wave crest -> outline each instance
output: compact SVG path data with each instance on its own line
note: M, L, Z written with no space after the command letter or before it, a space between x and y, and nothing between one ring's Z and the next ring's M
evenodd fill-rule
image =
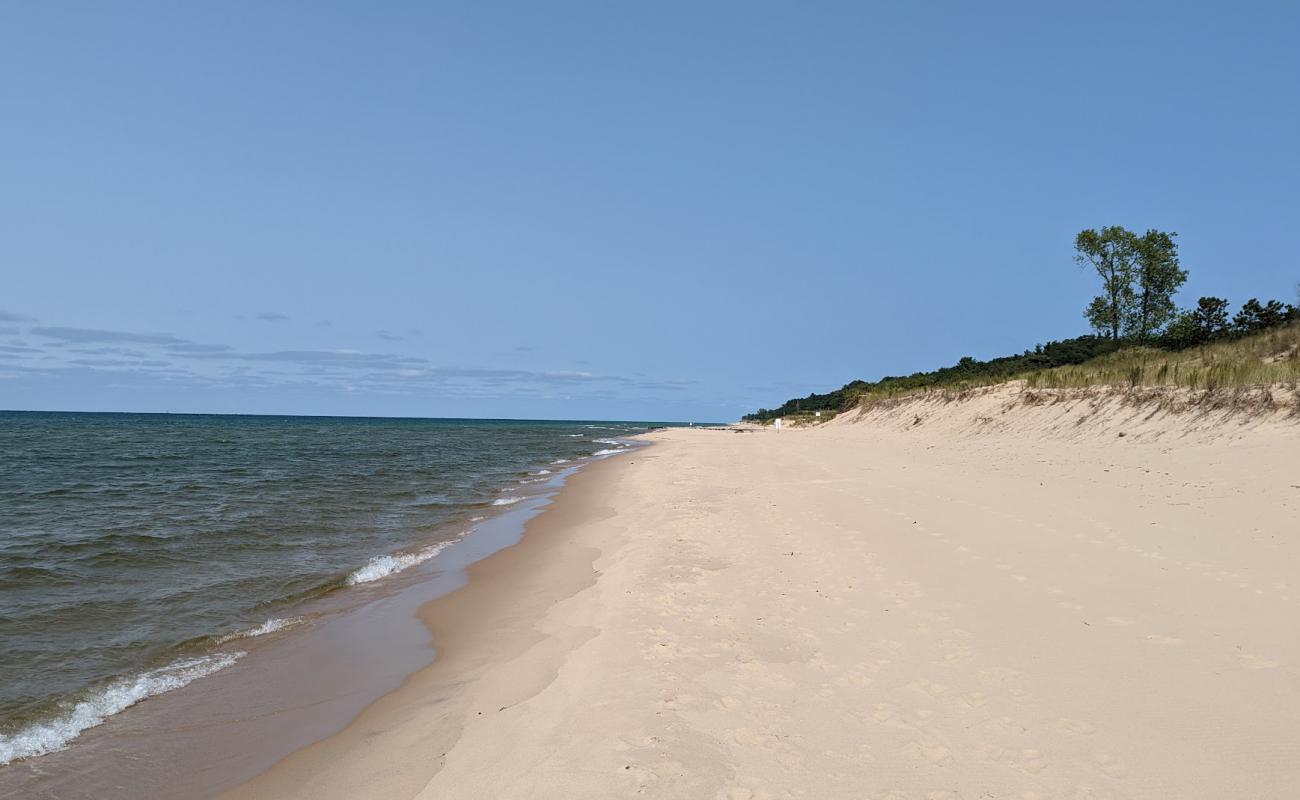
M197 679L214 673L231 665L244 656L245 652L229 652L178 660L163 667L142 673L132 678L118 680L91 694L54 719L29 725L10 736L0 735L0 766L16 760L38 756L64 749L85 730L103 724L106 719L147 698L182 687Z
M305 620L301 617L292 617L288 618L272 618L253 628L228 634L217 638L216 643L220 644L239 639L258 637L300 624Z
M346 582L349 586L371 582L429 560L456 541L452 540L427 547L412 553L385 555L373 557L367 564L348 575Z

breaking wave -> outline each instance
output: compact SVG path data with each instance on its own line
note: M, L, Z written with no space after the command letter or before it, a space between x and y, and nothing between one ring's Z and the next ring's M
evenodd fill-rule
M245 652L230 652L177 660L161 668L144 672L131 678L117 680L100 689L96 690L55 718L29 725L10 736L0 735L0 765L64 749L85 730L103 724L106 719L147 698L180 688L198 679L230 666L243 656Z
M424 562L434 557L457 540L452 540L427 547L415 552L409 553L377 556L371 559L367 564L348 575L346 582L350 586L371 582Z

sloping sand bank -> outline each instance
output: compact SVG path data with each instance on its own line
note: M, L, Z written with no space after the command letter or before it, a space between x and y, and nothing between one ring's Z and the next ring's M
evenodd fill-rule
M479 798L1107 798L1298 797L1300 784L1300 428L1294 421L1156 414L1106 397L1025 405L1006 388L957 403L913 401L809 430L748 432L675 430L652 433L653 447L591 468L567 489L520 546L488 560L465 591L425 609L446 658L364 714L349 730L291 758L237 794L244 796Z

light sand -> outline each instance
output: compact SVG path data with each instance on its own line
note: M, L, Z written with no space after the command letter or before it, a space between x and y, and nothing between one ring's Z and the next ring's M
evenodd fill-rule
M531 527L524 542L476 567L469 587L425 608L442 659L362 715L348 730L296 755L236 793L236 797L602 798L638 796L674 798L1279 798L1300 796L1300 431L1295 422L1161 416L1111 400L1021 406L1004 388L961 403L913 402L814 429L742 433L678 429L651 434L655 446L587 469Z

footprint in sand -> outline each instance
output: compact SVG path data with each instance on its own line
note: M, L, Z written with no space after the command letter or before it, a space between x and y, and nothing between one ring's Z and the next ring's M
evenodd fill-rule
M971 708L979 708L987 703L987 695L982 692L973 692L962 696L962 702Z
M938 764L949 758L950 754L949 749L941 745L935 744L926 744L918 742L912 742L912 749L914 754L923 758L927 761L933 764Z
M1064 733L1079 735L1089 735L1095 733L1096 729L1094 725L1086 721L1072 718L1060 718L1057 722L1057 728Z
M1124 778L1127 774L1127 767L1122 761L1115 757L1107 754L1097 754L1093 760L1094 765L1106 775L1113 778Z
M897 714L892 705L885 703L880 703L873 706L872 716L877 722L882 723L892 722L897 719Z
M947 692L947 687L942 684L933 683L923 680L917 680L908 684L909 688L937 697Z
M1268 659L1252 654L1246 653L1242 653L1238 656L1245 661L1247 666L1253 669L1273 669L1279 666L1281 662L1276 660Z
M1045 766L1045 762L1041 751L1034 749L1025 749L1020 752L1020 756L1016 765L1019 769L1029 774L1037 774L1043 770Z
M1006 765L1032 775L1036 775L1045 768L1045 761L1041 751L1031 748L1019 750L1007 750L998 748L987 752L987 756L993 761Z
M1145 637L1151 643L1163 645L1175 645L1182 644L1183 640L1179 638L1160 634L1150 634Z
M748 729L739 729L733 735L736 742L741 745L747 747L754 747L762 744L763 740L762 736Z

